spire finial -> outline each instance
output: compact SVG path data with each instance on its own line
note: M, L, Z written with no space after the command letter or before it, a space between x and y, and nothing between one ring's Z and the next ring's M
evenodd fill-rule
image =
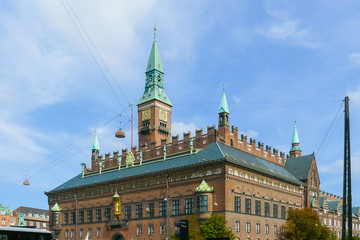
M156 25L156 21L154 21L154 29L153 27L154 31L154 42L156 39L156 29L157 31Z

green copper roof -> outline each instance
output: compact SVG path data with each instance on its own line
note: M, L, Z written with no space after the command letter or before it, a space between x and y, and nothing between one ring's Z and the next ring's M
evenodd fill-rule
M147 92L146 89L143 95L137 104L138 105L146 102L152 100L158 100L171 106L173 105L167 97L163 88L159 88L158 86L154 86L150 88L149 88Z
M339 200L335 200L331 201L329 200L327 201L328 209L332 211L336 211L338 210L338 206L340 202Z
M156 41L156 35L154 32L154 39L152 47L148 61L147 68L146 67L146 72L148 72L155 69L163 73L163 69L161 61L159 52Z
M320 196L319 199L319 208L322 208L320 209L324 208L325 198L327 196Z
M58 204L57 202L51 209L51 211L56 212L60 212L62 210Z
M88 186L101 184L105 184L110 182L123 181L130 178L138 178L150 174L159 174L165 171L174 171L178 168L193 168L198 165L202 165L207 162L221 161L222 162L229 162L241 168L271 177L275 179L280 179L286 182L300 186L302 183L284 167L266 160L260 158L243 151L234 148L221 143L216 142L209 145L195 154L189 155L184 155L177 157L171 158L171 154L166 161L156 161L145 163L132 167L119 170L103 171L102 175L96 174L86 176L82 178L80 174L71 179L47 193L49 193Z
M211 186L204 180L202 180L201 185L200 183L199 187L196 188L196 192L211 192L213 191L213 187L209 187Z
M229 113L229 108L228 106L226 97L225 92L225 87L223 87L223 92L221 101L220 106L218 113L222 113L224 112Z
M94 142L93 143L92 150L100 150L100 146L98 140L96 131L95 130Z
M308 179L308 176L311 168L311 164L313 159L313 155L311 154L312 155L307 155L299 157L289 158L286 161L285 168L300 181L304 181Z

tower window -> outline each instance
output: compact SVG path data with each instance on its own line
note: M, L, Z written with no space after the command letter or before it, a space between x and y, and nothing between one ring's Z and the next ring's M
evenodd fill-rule
M159 82L161 81L161 77L159 75L157 78Z
M226 116L226 122L228 122L229 121L228 116L227 114Z

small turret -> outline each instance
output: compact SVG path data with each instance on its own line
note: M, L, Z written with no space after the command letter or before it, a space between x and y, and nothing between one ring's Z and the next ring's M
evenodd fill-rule
M302 155L302 151L299 145L300 144L298 134L296 125L296 121L294 121L294 129L293 134L291 146L292 144L292 146L290 150L290 157L300 157Z
M226 97L225 92L225 88L223 85L223 92L221 101L218 113L219 115L219 122L218 126L219 128L224 127L230 128L229 119L229 108L228 106Z
M96 161L99 155L100 151L100 147L97 136L97 132L95 130L95 134L92 148L92 160L95 160Z

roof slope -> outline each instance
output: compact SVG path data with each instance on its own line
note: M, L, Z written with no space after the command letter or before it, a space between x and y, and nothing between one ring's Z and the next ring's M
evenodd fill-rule
M285 168L300 181L307 180L310 171L311 165L313 159L313 155L311 154L309 155L302 156L300 157L292 158L288 158L286 161Z
M114 169L107 171L103 171L102 174L95 173L81 178L81 173L57 187L49 192L48 193L89 185L91 185L113 181L130 177L140 176L146 174L154 174L166 170L173 170L182 167L188 167L195 165L222 159L229 162L239 165L247 169L260 172L267 175L292 183L296 185L301 185L301 183L289 172L281 166L226 145L221 143L216 142L209 145L197 153L196 154L173 157L169 156L166 161L161 160L157 160L146 163L146 162L141 165L137 165L133 167L119 169Z
M320 196L319 199L319 208L324 208L325 198L327 196L323 195L325 196Z
M337 211L339 206L340 201L338 200L331 201L329 200L327 201L328 207L328 209L333 211Z
M49 210L43 209L34 208L21 206L17 208L16 211L20 213L29 214L29 213L33 214L44 215L49 215Z

